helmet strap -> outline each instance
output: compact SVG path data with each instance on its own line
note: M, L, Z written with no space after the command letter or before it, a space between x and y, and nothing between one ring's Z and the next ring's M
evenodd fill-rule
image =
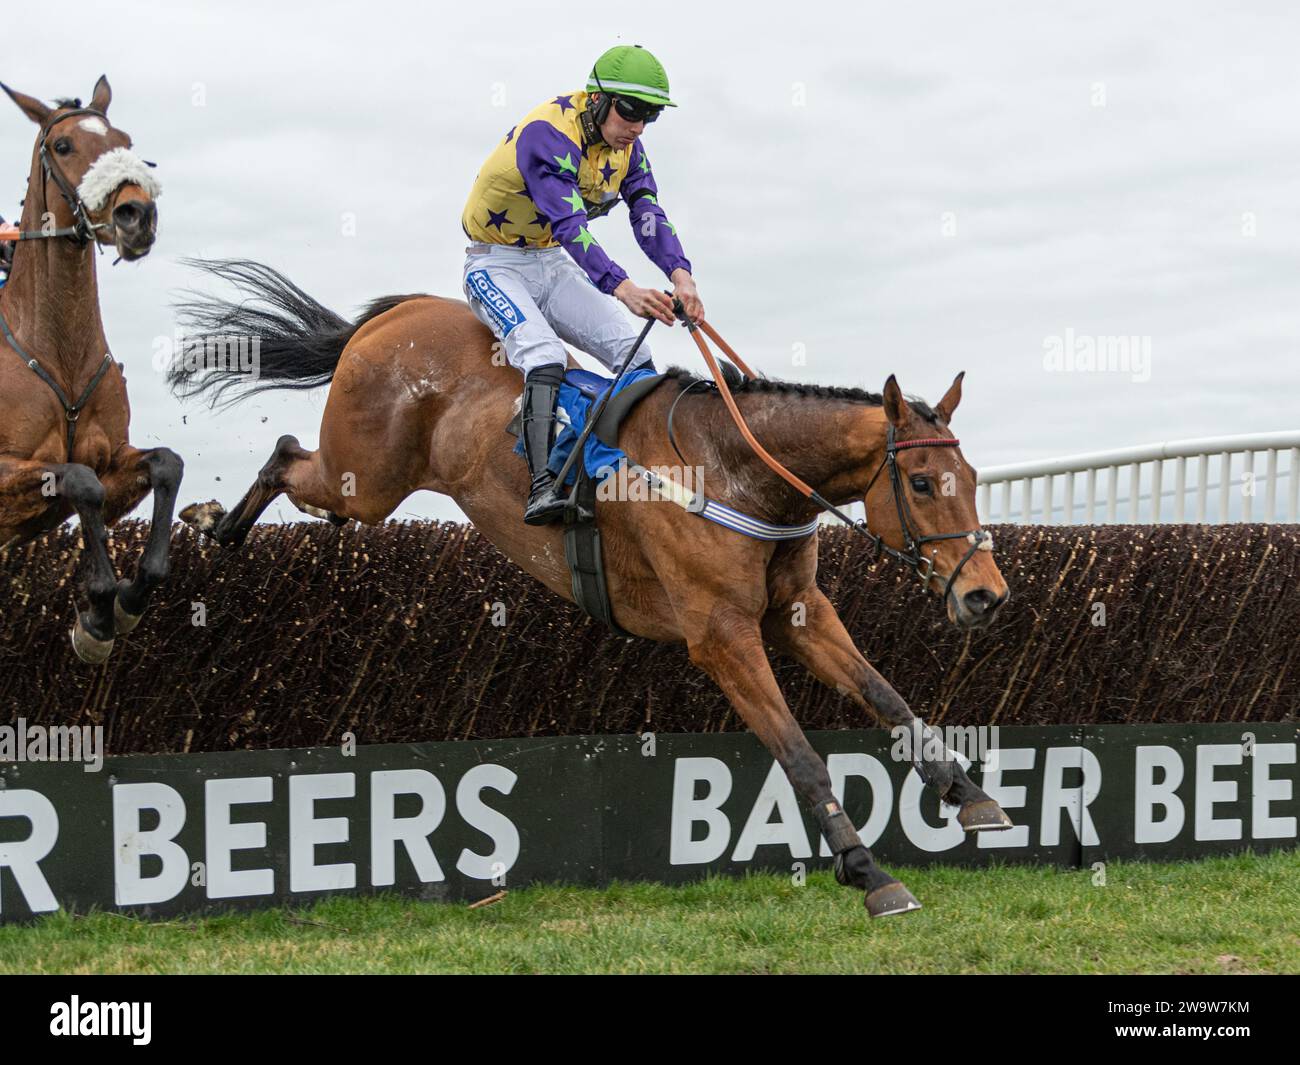
M600 81L599 75L593 66L592 77L598 86L599 98L595 105L593 116L596 127L596 141L604 140L599 131L607 119L613 103L613 98Z
M580 124L582 128L584 140L588 145L593 145L603 143L603 138L600 131L600 127L603 122L603 117L597 117L597 113L593 113L592 105L590 103L579 115ZM608 105L602 96L603 115L608 115ZM596 112L601 112L601 108L597 105Z

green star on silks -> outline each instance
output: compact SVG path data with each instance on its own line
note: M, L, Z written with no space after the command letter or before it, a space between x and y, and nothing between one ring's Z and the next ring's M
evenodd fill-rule
M666 220L665 223L673 235L677 237L677 231L674 224Z
M570 205L575 213L585 211L585 203L581 195L579 190L575 189L569 197L563 197L562 200Z
M641 198L647 201L652 204L657 205L657 198L652 194L648 193L641 197Z
M589 249L590 245L598 243L585 226L579 228L580 229L577 237L573 243L581 243L584 252Z
M643 155L638 167L643 173L648 172L650 169L647 157Z
M572 153L566 153L565 157L561 158L557 156L552 157L558 165L561 173L568 171L573 173L576 177L578 173L578 169L572 160Z

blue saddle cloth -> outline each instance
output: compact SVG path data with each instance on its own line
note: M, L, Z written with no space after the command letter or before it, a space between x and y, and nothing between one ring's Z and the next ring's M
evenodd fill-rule
M560 386L558 404L561 428L546 465L556 475L572 451L593 407L612 382L611 378L580 368L567 370L565 380ZM588 475L600 481L615 471L626 458L625 452L601 442L593 431L585 443L583 459ZM615 394L635 381L658 373L651 365L625 374L619 384ZM564 483L571 486L577 479L576 463ZM521 438L514 447L515 454L525 454Z

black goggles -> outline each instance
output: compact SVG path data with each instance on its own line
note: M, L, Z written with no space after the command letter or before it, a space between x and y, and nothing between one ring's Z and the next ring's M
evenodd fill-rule
M619 115L626 121L652 123L658 118L663 109L661 105L655 105L644 101L616 96L612 97L613 105Z

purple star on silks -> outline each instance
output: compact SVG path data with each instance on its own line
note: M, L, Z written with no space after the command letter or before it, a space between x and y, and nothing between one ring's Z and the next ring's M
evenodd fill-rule
M544 228L550 224L549 219L539 213L536 213L535 218L529 224Z
M508 133L505 138L505 143L510 143L516 131L517 127L512 127Z
M526 239L522 235L518 237L514 243L514 246L522 247L526 246Z
M611 166L608 161L600 168L605 183L608 183L617 169Z
M571 98L567 96L557 96L553 102L560 107L562 113L570 109L575 109L574 105L571 102Z
M507 216L509 211L495 212L489 208L489 218L485 224L488 227L495 226L500 233L502 225L509 221Z

